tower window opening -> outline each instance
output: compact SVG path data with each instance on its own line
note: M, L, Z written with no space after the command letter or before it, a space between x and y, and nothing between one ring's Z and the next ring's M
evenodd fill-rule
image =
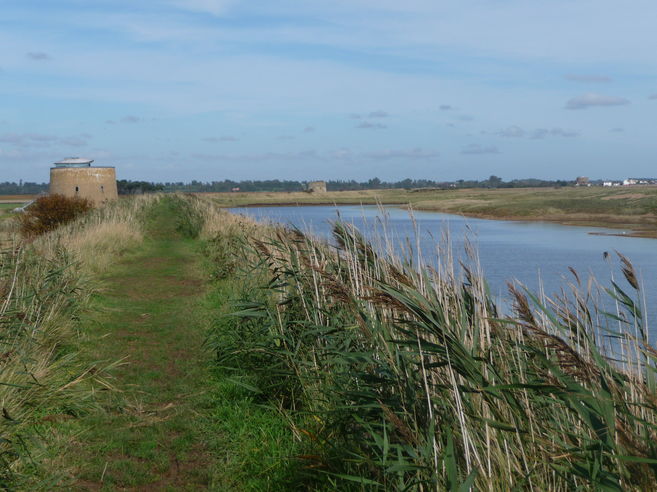
M75 188L75 192L78 193L79 192L79 188L77 185Z
M101 185L100 189L101 187L101 193L104 193L104 185Z

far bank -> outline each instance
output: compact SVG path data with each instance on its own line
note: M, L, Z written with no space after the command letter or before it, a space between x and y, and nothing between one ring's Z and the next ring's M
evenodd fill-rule
M415 190L396 189L330 192L324 193L278 192L198 193L212 199L222 207L318 205L367 205L376 204L397 205L418 210L448 213L487 219L493 219L554 222L566 225L605 227L622 230L629 236L657 238L657 186L632 186L613 188L591 187L535 188L501 189Z

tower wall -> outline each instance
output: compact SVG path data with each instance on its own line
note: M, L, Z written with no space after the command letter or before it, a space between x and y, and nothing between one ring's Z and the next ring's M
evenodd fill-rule
M69 197L76 197L85 198L98 205L118 198L115 168L111 167L91 167L75 168L64 167L60 168L51 168L50 173L50 194L60 194Z
M312 181L314 182L309 182L307 186L307 190L312 193L326 193L327 191L326 182L324 181Z

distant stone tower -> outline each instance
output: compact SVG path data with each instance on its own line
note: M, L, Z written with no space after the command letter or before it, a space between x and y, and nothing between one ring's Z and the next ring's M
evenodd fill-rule
M327 192L327 188L326 183L325 181L312 181L307 184L307 191L310 193L325 193Z
M55 163L54 167L50 169L50 194L59 194L69 197L76 197L85 198L93 202L96 206L111 200L116 200L118 197L115 167L91 167L93 160L81 158L68 158Z

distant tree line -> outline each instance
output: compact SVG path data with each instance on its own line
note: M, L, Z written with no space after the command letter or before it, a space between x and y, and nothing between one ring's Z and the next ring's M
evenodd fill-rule
M327 189L335 191L340 190L392 189L417 189L426 188L443 189L466 188L510 188L533 187L551 187L572 186L575 182L566 180L543 180L530 178L526 179L517 179L506 182L497 176L492 175L487 180L468 180L446 181L438 181L423 179L418 180L408 179L392 182L386 182L376 178L371 179L365 182L349 181L327 181Z
M117 180L117 188L120 195L140 194L157 192L161 191L165 191L164 185L143 181Z
M442 189L465 188L503 188L573 186L574 181L562 180L517 179L506 182L502 179L494 175L484 180L439 181L423 179L406 179L399 181L383 181L376 177L366 181L346 180L327 180L327 191L350 191L376 189L412 189L427 188ZM307 182L291 180L255 180L235 181L231 180L204 182L194 180L188 183L179 182L151 183L156 191L211 192L228 192L232 191L251 192L261 191L266 192L292 192L305 190ZM123 193L119 187L119 193Z
M14 182L0 182L0 195L19 195L26 194L33 195L48 191L48 185L44 183L36 183L19 181L18 183Z
M556 187L573 186L574 180L564 180L516 179L510 181L506 181L492 174L488 179L480 180L439 181L423 179L406 179L399 181L383 181L376 177L366 181L346 180L326 180L328 191L350 191L374 189L423 189L486 188ZM125 195L158 192L228 192L232 191L253 192L261 191L266 192L289 192L302 191L306 189L306 181L284 180L251 180L237 181L229 180L205 182L194 180L190 182L157 182L122 180L117 180L118 194ZM36 194L48 191L48 185L20 181L19 183L8 182L0 183L0 195L21 194Z

